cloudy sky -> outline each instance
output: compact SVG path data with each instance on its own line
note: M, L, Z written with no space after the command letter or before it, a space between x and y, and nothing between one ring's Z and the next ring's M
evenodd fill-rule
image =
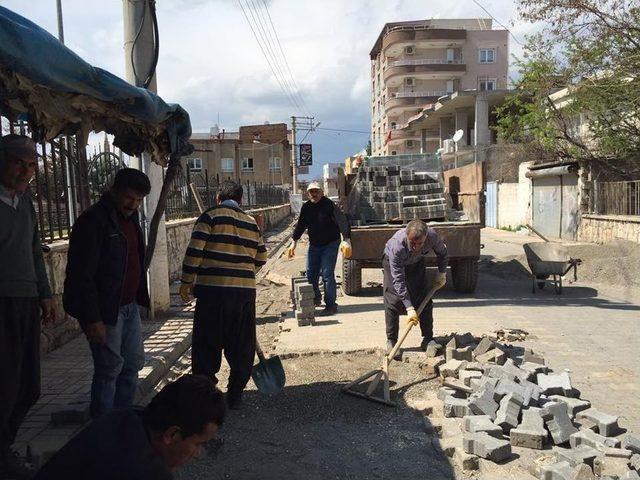
M291 115L305 115L306 110L296 108L283 92L260 50L237 0L158 0L157 5L161 46L158 68L158 93L168 102L180 103L190 114L194 131L206 131L219 121L220 127L230 131L247 124L290 122ZM472 0L267 0L269 11L291 71L307 109L324 128L369 131L369 52L385 22L438 18L472 18L489 16ZM62 0L66 45L90 63L124 78L122 0ZM322 163L341 162L347 156L363 148L368 140L368 134L319 130L307 136L314 148L314 165L311 176L320 176ZM56 0L0 0L0 4L30 19L56 36ZM521 41L534 27L517 22L515 2L511 0L476 0ZM249 4L265 9L262 0L241 0L250 18ZM519 55L521 48L512 37L509 42L512 55Z

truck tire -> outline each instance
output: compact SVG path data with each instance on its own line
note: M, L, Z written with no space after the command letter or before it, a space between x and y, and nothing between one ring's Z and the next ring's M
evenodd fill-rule
M455 291L462 293L473 293L476 289L478 274L478 263L477 259L460 259L452 262L451 269L453 284Z
M356 260L352 260L344 259L342 269L342 288L345 295L355 295L362 289L362 265Z

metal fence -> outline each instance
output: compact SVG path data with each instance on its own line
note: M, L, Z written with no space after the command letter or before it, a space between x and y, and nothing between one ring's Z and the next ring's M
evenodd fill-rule
M192 184L202 200L205 209L215 205L217 195L221 182L230 178L222 178L218 175L209 175L207 170L193 171L187 167L179 171L174 179L167 199L166 218L170 220L199 216L199 210L190 185ZM280 186L248 181L242 183L243 189L242 207L245 209L266 207L289 203L289 191Z
M609 215L625 215L640 216L640 179L633 181L595 182L595 200L594 204L595 208L595 213Z

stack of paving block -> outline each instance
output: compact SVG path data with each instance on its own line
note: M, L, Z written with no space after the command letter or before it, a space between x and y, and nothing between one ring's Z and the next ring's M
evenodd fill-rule
M312 285L307 282L306 278L302 277L292 280L293 288L293 300L295 311L295 317L299 326L313 325L315 321L315 293Z
M446 204L439 173L429 172L422 172L411 169L394 166L365 166L358 169L355 187L355 193L358 197L357 203L360 220L367 221L400 220L407 221L417 218L425 220L446 218Z
M512 447L542 450L552 445L552 460L534 464L532 474L543 480L611 478L640 479L640 436L625 433L618 425L618 417L598 410L588 401L580 398L580 392L573 387L568 372L553 373L542 356L530 350L498 342L498 337L476 338L469 333L462 335L451 334L444 348L439 345L428 349L425 356L432 357L442 380L438 396L443 403L444 417L460 417L463 431L462 448L465 453L497 462L512 458Z

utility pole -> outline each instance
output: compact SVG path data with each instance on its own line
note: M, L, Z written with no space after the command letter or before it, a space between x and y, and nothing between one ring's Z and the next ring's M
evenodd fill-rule
M64 43L64 32L63 25L62 4L62 0L56 0L57 12L58 39L63 45Z
M143 87L153 67L154 45L153 17L150 5L155 0L123 0L125 66L126 80L137 87ZM158 226L155 250L148 274L149 286L151 302L150 315L153 320L155 313L168 310L170 306L170 299L168 269L168 260L165 219L164 214ZM149 230L149 223L157 205L163 181L163 168L153 162L149 153L144 153L137 160L136 168L140 169L149 177L152 188L144 203L144 228L147 238ZM156 75L154 71L147 88L151 92L157 93Z
M293 194L298 194L298 178L297 155L297 149L298 147L296 143L296 116L291 116L292 124L292 172Z

